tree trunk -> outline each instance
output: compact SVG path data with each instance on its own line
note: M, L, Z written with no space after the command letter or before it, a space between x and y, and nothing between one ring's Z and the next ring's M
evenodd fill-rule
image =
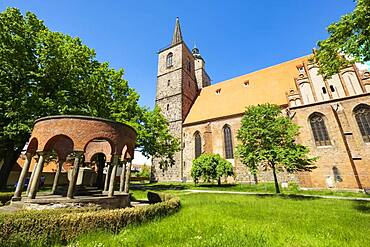
M8 179L11 171L14 165L19 157L22 150L22 148L18 147L15 151L13 147L14 146L10 147L9 146L8 150L5 155L4 162L0 170L0 190L5 189L6 189Z
M279 184L277 179L276 170L274 162L271 162L272 169L273 171L274 180L276 192L278 195L280 192Z
M220 176L217 180L218 186L222 185L221 184L221 180Z
M254 174L253 175L255 184L258 184L258 178L256 173Z

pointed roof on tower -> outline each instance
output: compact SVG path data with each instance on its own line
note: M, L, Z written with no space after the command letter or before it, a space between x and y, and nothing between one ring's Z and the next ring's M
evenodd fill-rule
M175 28L171 44L171 46L178 44L182 42L183 42L183 41L180 25L179 19L180 18L176 17L176 21Z

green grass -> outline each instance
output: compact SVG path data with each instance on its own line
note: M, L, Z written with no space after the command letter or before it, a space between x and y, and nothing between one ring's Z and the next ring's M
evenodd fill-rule
M171 191L171 193L175 193L180 191L189 190L209 190L226 191L249 192L271 193L275 193L275 188L273 183L248 184L225 184L218 186L215 184L200 184L196 186L192 183L167 183L164 182L160 183L154 183L141 185L137 184L131 188L131 192L134 192L134 197L137 199L141 199L146 198L146 191ZM370 198L370 195L360 192L355 192L332 190L300 190L296 184L290 184L289 188L281 189L283 194L291 194L314 195L325 195L347 197L359 197Z
M215 194L180 194L182 205L182 210L174 215L137 226L130 226L117 235L101 232L96 232L81 236L72 246L204 246L370 246L370 236L367 232L370 228L370 203L364 202L323 199L317 199L298 197L255 196Z

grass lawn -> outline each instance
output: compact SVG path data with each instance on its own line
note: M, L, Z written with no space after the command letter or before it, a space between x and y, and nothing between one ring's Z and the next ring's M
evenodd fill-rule
M275 188L273 183L260 183L256 185L254 184L225 184L218 186L215 184L200 184L196 186L192 183L176 183L174 182L170 183L160 182L162 183L140 184L133 185L130 191L134 191L135 196L137 199L146 198L146 192L144 192L148 190L159 191L166 191L171 190L171 194L177 191L188 190L210 190L227 191L250 192L275 193ZM292 194L315 195L328 195L332 196L355 197L361 197L370 198L370 195L360 192L341 191L331 190L302 190L295 184L290 184L288 188L281 188L282 194Z
M174 215L137 226L130 226L117 235L103 232L96 232L81 236L70 246L370 246L370 203L366 202L347 201L327 199L297 198L288 197L212 194L186 194L179 192L183 208Z

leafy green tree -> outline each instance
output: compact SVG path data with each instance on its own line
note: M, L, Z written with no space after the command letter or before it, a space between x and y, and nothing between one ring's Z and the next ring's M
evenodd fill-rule
M105 117L109 114L102 99L109 98L109 83L115 79L104 71L104 66L95 60L95 51L82 44L80 39L48 30L46 26L33 14L29 12L24 16L16 8L9 8L0 14L0 97L0 106L1 110L0 117L0 160L4 160L0 173L0 188L4 187L12 167L29 137L34 120L43 116L59 114L80 114ZM101 81L96 76L103 72L109 77L107 81Z
M127 81L123 79L123 70L116 70L109 68L109 64L97 61L95 51L82 44L80 38L73 38L64 34L50 31L33 13L27 12L24 17L17 8L9 8L0 14L0 165L0 189L5 186L11 170L30 135L33 123L37 118L50 115L67 114L80 114L108 118L131 125L138 130L138 145L143 149L145 154L161 158L165 164L173 162L173 155L178 147L178 141L169 134L168 124L157 108L151 111L138 105L139 96L134 89L130 88Z
M357 0L356 6L353 12L345 15L337 22L330 25L327 29L330 36L325 40L318 42L318 48L314 55L314 58L320 65L319 73L323 74L325 78L329 78L334 74L338 73L340 69L356 62L365 62L370 61L370 0Z
M168 122L163 115L162 115L158 106L157 106L151 111L147 109L143 109L143 116L142 118L143 122L137 128L139 132L138 145L141 149L144 156L151 157L159 161L159 167L162 171L166 171L168 168L173 166L175 162L174 157L176 153L180 150L180 144L179 140L171 135Z
M237 155L246 166L254 173L258 172L258 166L262 164L271 168L273 173L276 191L276 193L280 193L279 185L276 174L278 170L284 169L289 172L300 171L310 171L316 167L312 164L316 159L308 156L309 148L295 142L295 139L298 134L299 127L291 121L289 117L283 115L279 106L270 104L261 104L263 105L252 106L248 106L241 121L241 128L238 130L237 137L240 143L237 147Z
M234 174L233 169L231 163L223 158L218 154L201 154L198 158L194 159L191 171L191 175L196 185L202 177L204 181L209 182L212 180L217 180L219 186L221 183L221 178L224 176L233 176Z

